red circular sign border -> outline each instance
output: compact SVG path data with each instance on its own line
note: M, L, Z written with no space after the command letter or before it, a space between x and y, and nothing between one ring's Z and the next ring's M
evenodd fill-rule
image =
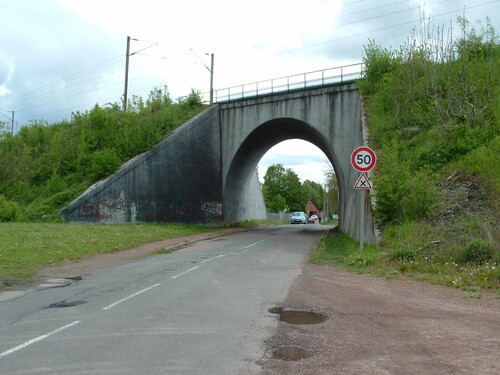
M353 151L351 155L351 163L354 169L359 172L367 172L371 170L375 167L377 160L377 158L375 152L370 148L366 146L360 146ZM355 158L359 152L364 151L365 151L369 153L372 157L372 162L368 167L364 168L360 168L355 162Z

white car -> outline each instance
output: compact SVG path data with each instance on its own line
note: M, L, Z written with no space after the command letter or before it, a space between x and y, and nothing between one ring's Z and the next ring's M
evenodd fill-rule
M305 213L303 212L296 212L292 213L290 220L291 222L291 224L305 224L307 223L307 219Z

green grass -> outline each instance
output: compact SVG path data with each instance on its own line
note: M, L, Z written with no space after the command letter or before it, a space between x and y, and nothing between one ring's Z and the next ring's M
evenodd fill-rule
M359 243L342 233L330 233L322 239L311 255L310 262L335 265L347 270L359 273L369 273L389 278L406 277L421 281L425 281L440 285L445 285L469 291L478 291L482 289L496 290L500 298L500 268L496 258L490 261L479 264L467 263L461 263L450 258L426 255L411 248L407 250L392 250L384 251L374 246L365 246L363 253L359 253Z
M105 253L109 253L133 247L145 243L215 230L221 228L179 224L149 224L127 225L93 225L26 223L0 223L0 290L6 286L22 284L31 280L40 267L68 260L76 261L85 257Z
M284 221L276 220L264 219L266 220L249 220L241 222L237 222L237 223L233 225L236 227L249 227L263 225L277 225L284 224L288 223L288 221Z
M360 254L360 249L359 242L352 239L345 234L340 233L328 234L322 239L311 255L310 261L314 263L330 264L340 266L344 268L358 272L366 272L367 266L371 266L381 259L381 255L375 246L367 245L363 245L363 252Z

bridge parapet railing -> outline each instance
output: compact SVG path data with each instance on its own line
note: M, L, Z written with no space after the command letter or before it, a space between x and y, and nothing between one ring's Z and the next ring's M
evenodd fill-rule
M283 92L342 83L355 80L362 77L364 66L363 62L349 65L309 72L266 80L220 89L214 91L214 102L222 102Z

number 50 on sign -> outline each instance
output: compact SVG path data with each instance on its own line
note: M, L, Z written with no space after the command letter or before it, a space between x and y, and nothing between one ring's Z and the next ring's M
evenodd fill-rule
M351 157L351 163L354 169L360 172L367 172L373 169L376 163L377 158L375 153L370 147L362 146L357 148L352 152Z

